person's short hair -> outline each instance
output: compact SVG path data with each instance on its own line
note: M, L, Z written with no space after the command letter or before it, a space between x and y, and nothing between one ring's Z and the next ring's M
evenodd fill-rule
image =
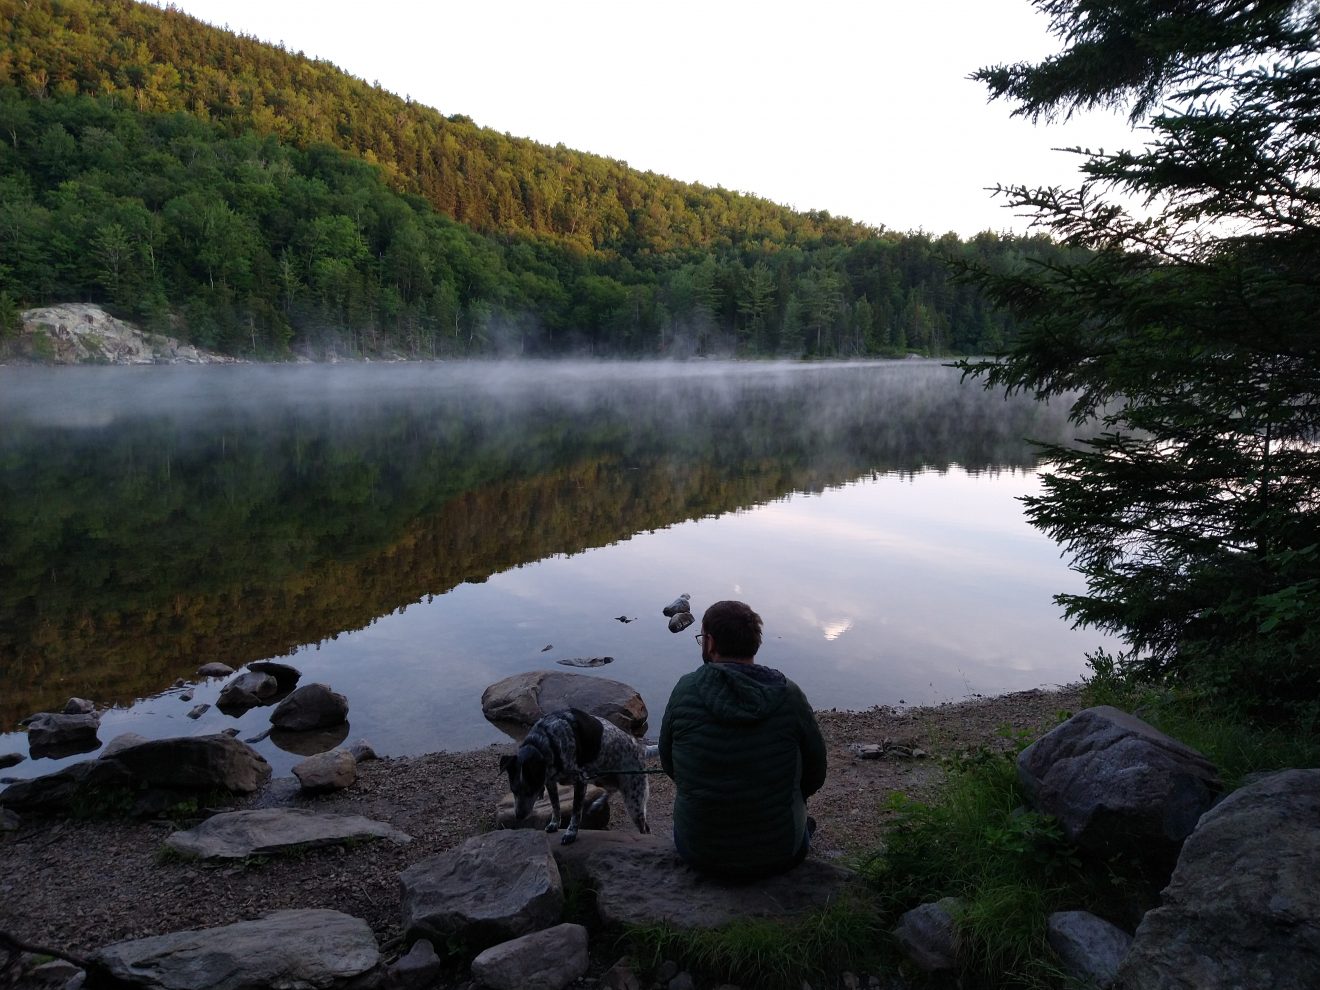
M714 647L720 656L732 659L741 659L754 657L759 649L762 639L762 618L742 601L726 600L714 603L707 609L702 618L702 631L712 637Z

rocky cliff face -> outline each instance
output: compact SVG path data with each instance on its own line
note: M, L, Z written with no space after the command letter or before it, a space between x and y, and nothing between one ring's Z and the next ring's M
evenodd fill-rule
M111 316L95 304L74 303L24 311L21 316L22 325L18 341L11 347L11 354L21 359L58 364L184 364L237 363L235 358L206 351L164 336L145 333L132 325Z

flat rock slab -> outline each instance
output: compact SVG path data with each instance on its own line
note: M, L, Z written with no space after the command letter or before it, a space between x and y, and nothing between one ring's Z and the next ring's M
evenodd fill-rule
M356 815L331 814L296 808L269 808L217 814L190 830L173 833L164 841L167 847L183 855L203 859L231 859L257 855L267 855L322 846L382 838L399 843L409 843L412 837L387 824Z
M548 845L564 873L586 881L596 892L597 911L605 926L663 923L685 928L715 927L745 918L793 916L825 908L854 884L856 874L812 858L784 874L756 881L728 881L701 874L682 861L669 838L628 832L581 832L573 845L561 845L558 834L547 834Z
M175 933L112 944L95 952L91 959L93 975L121 981L114 985L172 990L265 990L269 988L303 988L319 990L346 990L374 984L383 970L379 948L367 922L333 910L279 910L260 919L215 928Z

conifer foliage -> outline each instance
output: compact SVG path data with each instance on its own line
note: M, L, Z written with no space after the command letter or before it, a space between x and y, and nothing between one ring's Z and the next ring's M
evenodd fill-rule
M1122 634L1133 648L1122 659L1137 674L1180 678L1259 712L1315 711L1320 679L1320 639L1314 617L1320 602L1320 189L1320 6L1294 0L1036 0L1064 49L1039 63L984 68L975 76L1029 119L1051 119L1096 106L1130 111L1137 151L1084 151L1080 189L1008 187L1001 192L1067 245L1088 249L1081 264L1043 265L1011 276L977 272L971 277L1024 321L1018 339L1003 360L966 365L988 386L1069 400L1075 422L1090 425L1090 436L1078 449L1048 448L1051 465L1042 496L1027 500L1030 520L1062 543L1088 581L1088 594L1058 596L1070 618Z

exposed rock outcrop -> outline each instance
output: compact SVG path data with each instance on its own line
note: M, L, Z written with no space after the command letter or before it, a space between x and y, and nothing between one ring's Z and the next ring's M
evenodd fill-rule
M130 365L236 363L237 359L200 349L169 337L145 333L131 324L109 315L99 306L87 303L69 303L22 312L19 338L12 349L24 358L55 364L80 364L85 363Z

